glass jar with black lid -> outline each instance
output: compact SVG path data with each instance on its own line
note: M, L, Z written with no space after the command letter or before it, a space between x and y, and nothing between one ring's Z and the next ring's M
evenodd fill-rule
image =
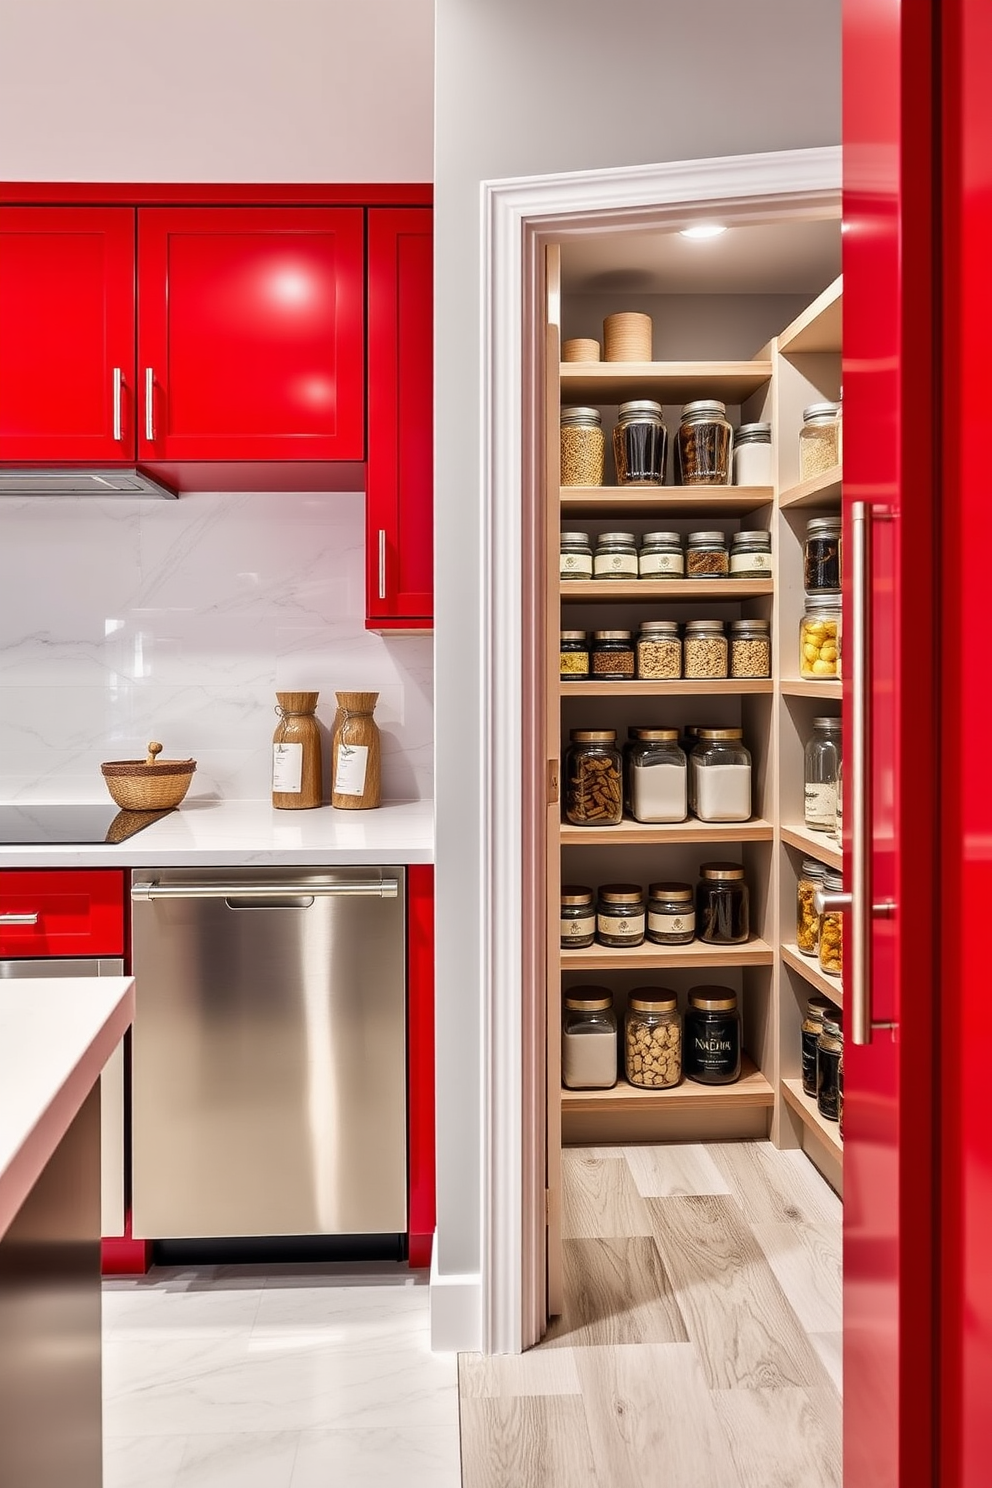
M804 1018L801 1027L801 1057L802 1085L804 1093L809 1096L815 1098L817 1094L817 1049L819 1037L822 1030L824 1016L832 1011L835 1006L826 998L818 994L809 997Z
M599 944L613 948L633 948L642 944L645 938L646 918L644 894L640 886L635 884L616 883L601 886L598 897L596 939Z
M841 578L841 535L842 525L840 516L811 518L807 523L804 545L804 588L809 593L840 593L842 585Z
M729 485L731 470L732 428L726 416L725 404L716 400L695 400L683 406L677 440L679 478L683 486L700 486Z
M664 479L667 445L667 430L664 423L662 405L654 401L642 399L620 403L618 410L618 421L613 432L613 444L618 485L642 484L661 485Z
M691 943L695 937L695 907L692 885L675 881L654 883L649 886L648 895L646 937L649 942L659 945L683 945Z
M698 937L703 942L716 945L743 944L749 939L749 893L743 865L733 862L714 861L701 864L699 881L696 890L696 916Z
M591 653L591 670L593 676L613 680L632 680L635 674L635 651L631 630L604 630L594 632Z
M769 531L763 529L741 531L733 534L729 559L729 573L733 578L768 578L771 573L771 535Z
M816 1090L817 1107L820 1114L828 1120L838 1120L838 1069L843 1047L842 1017L839 1011L833 1009L824 1013L821 1030L817 1041Z
M730 1084L739 1079L741 1072L741 1020L736 992L732 988L716 985L703 985L690 988L685 1019L683 1065L686 1076L695 1082L712 1085Z
M560 580L589 581L593 576L593 554L589 534L585 532L573 531L562 531L560 537Z
M590 669L590 653L587 633L582 630L562 630L560 634L560 681L584 680L588 678Z
M595 896L593 889L585 886L562 884L560 891L560 936L562 949L586 949L594 944L596 923Z
M626 580L637 579L639 575L637 547L634 534L629 532L604 532L598 538L593 560L593 575L596 580Z
M659 531L644 534L639 555L639 577L648 579L681 578L685 569L685 559L680 536L677 532Z

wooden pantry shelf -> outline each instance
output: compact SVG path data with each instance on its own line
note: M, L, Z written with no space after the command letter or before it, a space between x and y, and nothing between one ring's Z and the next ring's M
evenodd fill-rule
M839 505L842 489L842 471L839 465L823 473L782 491L777 502L780 508L787 509L802 507L823 507L829 505Z
M663 600L679 601L705 599L732 601L773 594L773 580L725 579L673 579L654 582L646 580L565 580L560 583L561 602L584 603L622 603Z
M742 1071L740 1079L732 1084L717 1086L703 1085L687 1080L668 1090L657 1091L637 1089L621 1079L616 1086L606 1090L562 1090L562 1114L614 1114L652 1111L656 1113L713 1109L734 1106L766 1108L774 1104L773 1088L746 1054L742 1057Z
M812 987L839 1007L843 1007L843 996L841 979L827 974L822 971L816 958L812 958L802 955L796 943L781 945L781 956L784 963L799 974Z
M838 276L778 337L778 351L789 356L800 353L840 352L842 348L842 324L843 276Z
M577 696L585 698L596 697L634 697L707 696L755 694L769 693L774 689L771 679L681 679L654 681L639 679L632 681L609 682L593 681L564 682L560 684L561 697Z
M739 404L770 381L772 374L772 360L721 362L569 362L559 364L562 404L614 405L632 399L651 397L663 403L681 403L703 397L717 398L728 404Z
M748 514L772 503L775 496L771 487L697 487L619 486L585 487L561 487L561 510L563 515L643 518L660 517L693 517L703 520L709 512L727 515Z
M783 1079L781 1083L782 1095L788 1105L797 1112L806 1126L819 1135L838 1158L843 1155L843 1142L840 1136L838 1123L826 1119L820 1114L815 1100L804 1093L800 1079Z
M702 847L712 844L770 840L774 835L771 822L758 818L736 823L711 823L692 818L680 823L668 824L643 823L627 818L616 826L585 827L563 822L561 826L561 846L586 845L604 847L612 846L697 844Z
M772 964L774 960L773 948L758 937L752 937L747 943L734 946L712 946L698 940L683 946L661 946L645 943L640 947L624 950L595 945L587 949L577 950L564 949L560 952L561 970L571 972L615 970L649 971L723 969Z
M839 872L843 870L843 851L828 834L811 831L803 825L782 825L780 831L783 842L801 850L808 856Z
M841 679L828 679L822 680L795 678L783 678L779 687L784 696L806 697L841 700L843 696L843 685Z

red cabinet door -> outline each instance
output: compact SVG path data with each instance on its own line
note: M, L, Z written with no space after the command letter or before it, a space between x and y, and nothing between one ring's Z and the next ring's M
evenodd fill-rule
M118 870L6 870L0 872L0 957L14 959L119 956L123 954L125 938L125 874Z
M134 210L122 207L1 207L0 212L0 461L101 463L135 460L135 297Z
M140 389L138 455L140 460L361 460L364 452L363 419L363 213L361 209L261 208L145 208L138 211L138 370Z
M373 629L430 629L433 610L433 292L432 213L430 208L390 209L370 209L368 264L369 341L366 557L367 627Z

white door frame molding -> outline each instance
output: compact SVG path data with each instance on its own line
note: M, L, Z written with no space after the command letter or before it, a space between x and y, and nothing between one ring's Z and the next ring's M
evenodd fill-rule
M540 751L540 712L534 701L543 636L536 633L534 595L542 569L543 459L540 446L543 339L543 244L580 232L633 229L698 216L701 204L725 221L758 221L785 216L836 216L841 180L840 146L482 183L482 376L481 443L484 786L482 985L483 1156L482 1345L486 1353L517 1352L535 1342L544 1328L545 1213L543 955L539 858L544 843L545 767Z

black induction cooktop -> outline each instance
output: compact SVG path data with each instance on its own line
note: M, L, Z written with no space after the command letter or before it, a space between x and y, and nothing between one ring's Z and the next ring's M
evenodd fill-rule
M111 802L106 805L98 803L46 804L0 804L0 846L15 845L49 845L114 844L122 842L144 828L170 814L173 809L146 811L118 810Z

